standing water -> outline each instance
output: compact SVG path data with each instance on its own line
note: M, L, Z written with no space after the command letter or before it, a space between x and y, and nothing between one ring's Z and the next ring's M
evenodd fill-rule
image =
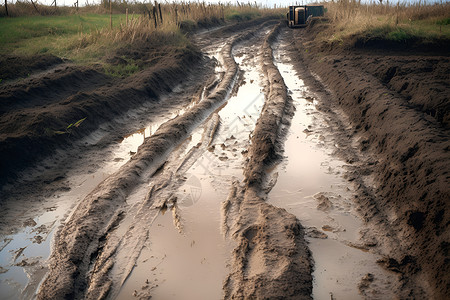
M191 157L195 157L195 161L182 175L185 183L168 192L177 202L176 211L161 211L152 221L148 234L148 239L135 263L132 271L118 293L116 299L128 299L134 295L138 297L150 295L155 299L221 299L223 295L222 283L229 271L227 264L227 260L233 248L232 242L226 240L221 230L221 204L227 197L234 178L242 178L242 167L249 141L249 135L254 128L260 111L264 103L259 67L258 47L254 46L245 48L238 46L234 51L235 60L240 66L242 78L225 104L216 111L211 118L193 132L191 137L176 149L168 161L178 161L183 165L188 165ZM220 122L210 144L202 138L216 116ZM162 172L170 173L170 162ZM217 55L217 51L213 51L211 55Z
M102 150L101 157L93 159L98 151L96 145L104 136L104 130L100 129L94 132L79 142L80 145L93 148L81 156L77 167L69 171L65 179L66 186L51 197L30 206L23 213L28 215L24 224L14 224L20 229L16 232L8 234L0 235L0 299L32 299L47 270L47 262L51 249L51 243L53 236L60 226L70 217L71 213L78 203L85 197L101 182L116 171L129 160L132 154L136 152L146 136L150 135L165 121L185 112L192 104L186 106L176 105L171 106L159 116L155 118L144 128L139 130L134 134L124 137L120 143L116 143ZM153 108L144 106L133 111L129 111L127 115L136 118ZM126 117L117 120L120 122L126 122ZM11 211L12 214L17 214L22 212Z
M323 115L315 107L317 100L314 95L296 73L286 54L286 42L274 44L274 60L287 86L296 108L284 149L285 160L274 172L279 172L277 183L269 195L270 204L284 208L297 217L306 230L310 249L314 260L313 285L313 299L361 299L362 295L371 297L392 298L389 287L392 275L383 270L376 262L378 258L373 254L360 249L360 230L364 228L362 222L355 214L351 199L354 192L341 175L346 164L332 156L334 143L327 141L327 126Z

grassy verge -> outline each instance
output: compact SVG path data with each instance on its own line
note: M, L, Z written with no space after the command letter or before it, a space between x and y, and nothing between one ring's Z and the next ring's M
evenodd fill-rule
M35 16L11 18L0 18L0 54L21 55L30 55L46 53L50 53L57 56L64 57L78 56L73 50L80 47L80 41L89 36L99 35L101 31L109 26L109 15L87 14L85 15L51 16ZM113 15L113 22L115 29L125 22L125 15Z
M374 41L408 45L413 44L418 47L435 43L442 44L450 40L450 3L433 3L427 4L427 2L403 4L399 2L393 5L388 2L365 4L350 0L338 0L340 1L325 4L327 20L333 25L326 27L318 34L318 40L327 43L331 43L346 46L352 46L364 44Z
M40 16L30 3L18 1L14 4L8 5L9 13L14 15L21 14L25 16L0 18L0 55L27 56L46 54L69 59L73 62L83 64L101 63L104 67L106 73L116 76L127 76L141 69L146 63L132 57L122 56L114 62L105 62L104 58L113 55L121 48L129 48L136 44L144 42L148 44L156 57L162 52L167 53L185 48L190 44L184 33L201 27L208 27L228 22L248 20L277 12L270 9L264 9L253 4L244 5L193 3L184 2L159 4L155 2L146 4L138 3L127 4L120 1L113 1L112 28L110 28L110 16L107 11L109 4L105 2L95 6L82 7L79 11L67 7L57 8L39 5ZM151 62L152 58L147 57L146 62ZM127 19L126 11L130 12ZM0 6L0 12L4 8Z

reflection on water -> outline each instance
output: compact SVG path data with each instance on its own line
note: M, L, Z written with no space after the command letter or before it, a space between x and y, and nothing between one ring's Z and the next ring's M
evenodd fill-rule
M296 109L285 145L285 161L277 168L278 174L277 184L270 193L269 200L273 205L284 208L297 217L305 228L309 236L308 240L315 264L313 276L313 299L362 299L358 286L362 278L369 273L373 275L376 281L378 296L390 298L392 296L389 290L390 275L379 267L376 262L377 256L350 246L359 243L359 231L362 227L362 222L354 215L351 202L352 192L348 184L340 175L343 169L344 163L331 156L334 144L326 142L327 125L321 116L315 108L317 101L296 73L282 49L287 45L280 44L275 52L275 62L279 69L292 96Z
M28 220L21 230L14 234L0 236L0 299L28 299L32 298L38 286L45 275L47 266L47 260L50 254L51 240L56 230L67 220L77 203L84 198L102 181L117 170L130 159L131 155L137 152L138 147L143 143L145 137L152 135L162 123L183 113L195 104L192 103L182 108L169 111L155 118L147 127L139 129L134 133L124 137L122 141L104 150L106 156L111 158L95 165L93 172L88 170L83 164L83 159L80 159L81 165L81 175L68 175L66 188L49 199L43 201L45 212L29 213L34 216ZM95 131L85 139L90 144L94 144L100 140L102 135ZM80 172L80 170L74 170L75 174Z
M133 295L140 296L151 295L153 299L222 299L222 287L223 281L228 273L227 260L233 248L231 242L225 239L221 231L221 205L228 195L233 177L242 177L242 165L246 156L242 154L248 148L249 134L253 130L260 111L264 103L264 97L261 89L258 61L243 52L249 49L239 48L234 51L240 59L241 68L244 72L244 81L237 91L217 112L220 118L220 124L211 144L202 149L201 155L196 158L195 162L184 175L185 179L183 185L171 192L176 199L177 215L181 220L181 231L177 223L178 219L168 209L164 214L160 213L150 227L148 243L143 249L131 274L120 291L117 299L128 299ZM202 137L208 126L206 121L203 126L199 126L179 149L181 158L197 147L201 147Z

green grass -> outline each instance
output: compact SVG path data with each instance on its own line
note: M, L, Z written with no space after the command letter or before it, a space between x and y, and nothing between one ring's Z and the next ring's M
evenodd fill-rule
M400 44L413 44L417 46L421 44L428 45L433 44L437 45L445 43L450 39L450 5L446 4L426 4L426 0L422 6L400 4L399 6L393 5L381 5L374 3L367 5L348 0L341 0L336 2L328 2L326 16L331 24L317 36L320 40L329 43L351 46L356 41L363 41L374 40L392 42Z
M239 7L228 6L225 10L220 6L212 7L199 4L184 4L188 9L189 14L185 15L181 18L182 31L178 26L173 16L174 4L163 4L164 23L159 22L156 28L153 22L141 14L129 15L129 23L126 27L126 14L112 14L114 30L109 30L110 22L110 14L86 13L59 15L10 17L0 18L0 55L26 56L31 57L38 54L48 54L67 59L74 63L83 65L96 64L102 65L105 73L118 77L125 77L137 72L145 66L150 65L170 52L187 50L190 44L183 32L188 32L197 28L200 21L203 25L208 25L213 20L217 20L224 13L228 20L241 21L258 17L263 14L259 9L251 7ZM125 57L126 63L119 65L107 63L105 58L114 57L120 49L130 49L135 46L139 47L140 42L147 42L151 50L145 55L147 60L138 62L132 60L133 56Z
M436 25L444 26L446 25L450 25L450 18L444 18L436 21Z
M406 20L402 23L416 29L417 32L423 36L429 34L436 36L441 36L450 39L450 18L440 17L442 18L432 18L427 20L423 20L411 21Z
M134 60L123 57L126 60L127 64L119 64L115 65L109 64L105 64L104 69L106 74L116 77L120 77L121 78L129 76L141 70Z
M430 41L442 38L450 39L450 25L440 25L438 20L421 20L419 21L407 21L401 22L397 25L391 24L385 24L377 26L371 26L360 33L363 36L374 38L378 38L398 42L404 42L414 40Z
M0 18L0 54L31 55L41 53L51 53L60 56L70 56L70 46L75 40L80 38L81 34L87 35L100 29L109 27L109 15L91 14L85 15L47 16L34 16L11 18ZM121 23L125 23L125 15L113 15L113 26L116 27Z

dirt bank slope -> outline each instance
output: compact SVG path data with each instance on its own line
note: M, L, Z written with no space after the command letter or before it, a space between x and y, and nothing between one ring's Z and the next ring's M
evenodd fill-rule
M292 101L287 94L287 89L278 70L274 65L271 44L279 33L280 25L276 25L266 39L263 46L262 69L266 79L266 101L256 125L248 152L249 159L244 170L244 181L242 185L236 181L227 200L224 204L224 228L237 241L237 246L233 252L231 262L231 271L224 284L225 299L309 299L312 291L312 265L310 253L305 242L303 228L296 218L285 210L273 206L265 202L268 192L266 186L266 173L269 167L274 164L281 153L282 147L282 125L289 122L293 111Z
M106 76L94 69L84 68L67 67L45 75L41 78L26 79L23 83L3 85L0 90L0 159L0 187L8 182L12 184L20 171L52 153L55 149L71 146L74 141L98 128L99 125L121 115L126 111L147 101L156 101L161 94L169 91L173 88L197 66L202 64L202 57L196 49L189 47L172 53L153 66L123 80L117 80ZM85 120L78 126L67 127L83 119Z
M346 112L353 126L349 136L358 137L361 151L375 158L371 166L363 165L348 174L349 179L364 186L361 169L374 174L376 181L376 189L360 188L361 194L357 200L366 221L376 226L381 233L377 238L377 243L382 246L382 253L388 257L383 262L388 269L401 274L403 286L398 289L399 297L430 297L443 300L450 292L449 258L450 190L449 174L450 166L450 146L448 126L450 88L448 83L450 67L448 57L395 52L389 48L382 54L377 49L359 49L325 48L313 39L320 30L319 26L303 30L291 31L297 51L296 59L302 64L306 64L335 95L335 104Z

